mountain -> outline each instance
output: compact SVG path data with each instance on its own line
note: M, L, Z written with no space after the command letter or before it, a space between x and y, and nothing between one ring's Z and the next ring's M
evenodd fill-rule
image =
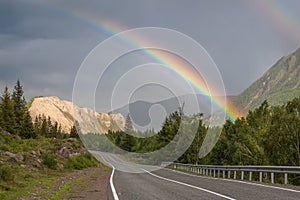
M212 103L211 104L210 98L204 95L199 95L188 94L177 97L174 97L155 102L142 101L140 100L136 101L117 109L113 110L112 113L120 113L124 116L128 115L130 112L130 116L136 127L140 130L144 130L152 128L156 130L160 130L162 124L167 116L176 111L178 111L178 108L184 105L183 110L185 114L190 115L199 113L203 113L206 115L210 115Z
M49 97L36 97L30 101L30 109L29 107L30 114L34 122L36 117L40 115L43 116L50 117L52 122L57 122L61 125L62 129L65 133L69 133L71 128L74 124L74 118L79 122L80 128L82 133L106 133L110 129L115 131L118 130L123 130L125 125L125 119L123 115L119 113L110 114L104 113L99 113L87 108L82 108L68 101L62 100L54 96Z
M245 112L246 112L259 106L263 101L267 100L270 105L279 105L300 96L300 47L297 50L287 56L283 57L274 64L268 71L263 74L263 76L256 81L249 87L234 99L234 103L239 107Z

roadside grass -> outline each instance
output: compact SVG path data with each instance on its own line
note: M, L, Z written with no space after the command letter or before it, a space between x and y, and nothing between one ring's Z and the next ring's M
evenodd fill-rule
M57 139L49 138L27 139L20 139L8 134L0 134L0 200L10 200L17 199L20 197L40 197L44 199L53 193L53 198L68 189L71 185L65 184L56 192L51 190L51 186L53 186L59 178L68 174L74 171L90 167L98 166L99 162L85 149L79 139ZM63 147L68 148L71 154L69 157L64 157L56 152Z
M33 196L36 197L43 196L47 193L49 192L50 186L54 184L58 177L65 174L66 173L60 172L48 171L43 173L41 172L35 171L37 172L31 172L27 170L19 170L15 175L15 177L13 181L9 182L1 181L0 184L6 188L1 190L0 191L0 199L6 200L11 200L16 199L19 197ZM38 188L41 192L42 193L37 194L35 190Z

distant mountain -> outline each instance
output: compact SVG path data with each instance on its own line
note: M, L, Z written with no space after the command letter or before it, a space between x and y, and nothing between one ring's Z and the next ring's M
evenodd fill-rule
M206 115L210 115L212 103L211 104L210 98L204 95L199 95L188 94L177 97L174 97L156 102L139 101L133 102L120 108L113 110L112 113L121 113L124 117L130 113L130 117L131 117L134 124L139 130L145 130L149 128L153 128L158 131L161 127L163 122L167 116L176 111L180 107L184 104L183 110L185 114L190 115L198 113L202 113Z
M82 133L107 133L108 129L115 130L120 130L124 129L125 123L125 119L123 115L119 113L111 114L103 113L99 113L87 108L82 108L68 101L62 100L54 96L50 97L39 97L33 98L30 102L29 107L30 114L34 122L36 116L43 115L46 117L50 117L52 122L57 122L61 125L62 129L65 133L69 133L71 128L74 124L74 120L78 120Z
M300 47L296 51L287 56L283 57L274 64L268 71L263 74L263 76L256 81L249 87L234 99L235 104L239 107L245 112L253 109L259 106L264 100L268 101L270 105L279 105L300 96Z

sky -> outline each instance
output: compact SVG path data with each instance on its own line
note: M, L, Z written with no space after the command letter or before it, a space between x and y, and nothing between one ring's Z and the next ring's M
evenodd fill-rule
M196 1L162 0L149 0L145 1L137 0L71 0L0 0L0 85L2 92L5 85L12 86L19 78L23 85L27 100L35 96L58 96L63 99L71 100L74 83L76 75L85 58L97 45L116 33L130 29L145 27L160 27L175 30L185 34L199 43L208 53L218 68L224 83L227 95L238 95L265 72L269 67L282 57L290 53L300 46L300 0L250 0L246 1L234 0L202 0ZM113 68L106 78L107 82L115 77L121 77L121 65ZM82 97L81 106L92 106ZM103 94L99 94L99 102ZM147 77L147 73L140 76Z

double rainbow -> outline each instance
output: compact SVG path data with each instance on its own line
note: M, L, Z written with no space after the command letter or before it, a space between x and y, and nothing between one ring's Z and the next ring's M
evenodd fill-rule
M237 108L228 100L225 103L223 97L218 97L218 95L211 96L211 93L203 79L183 65L182 65L171 57L164 53L157 51L153 51L145 49L143 53L158 62L166 66L177 74L182 78L188 82L202 94L206 96L216 105L221 109L233 120L242 115ZM295 40L300 41L299 37L300 33L300 24L299 20L297 20L286 10L284 5L279 3L280 2L265 0L267 1L256 1L252 4L257 8L270 20L283 31L291 38ZM79 21L86 25L95 29L99 32L103 34L104 38L106 38L122 31L127 30L127 28L115 22L101 18L98 16L94 16L89 13L85 13L81 10L77 10L67 11L59 7L52 4L48 4L53 9ZM138 47L138 41L131 40L127 38L120 38L120 40L124 40L128 41Z

